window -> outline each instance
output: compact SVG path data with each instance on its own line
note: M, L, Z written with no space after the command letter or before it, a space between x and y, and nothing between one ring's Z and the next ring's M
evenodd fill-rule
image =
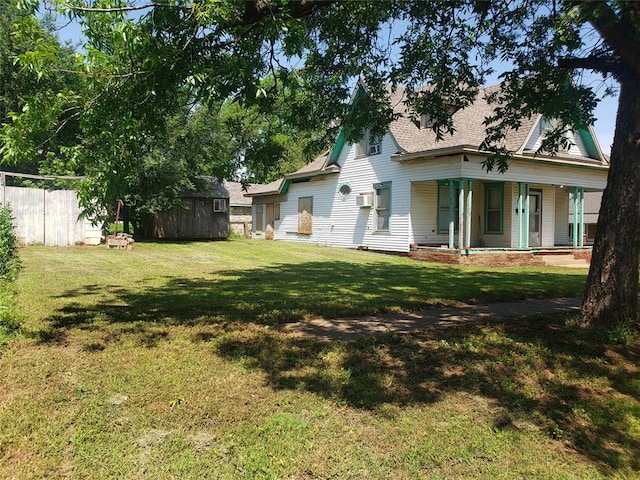
M213 207L213 211L216 212L225 212L226 210L225 208L226 204L225 199L214 199Z
M274 220L280 220L280 203L274 203Z
M438 233L444 233L449 231L450 213L450 194L451 182L438 182ZM459 222L459 188L454 186L454 231L458 232Z
M297 233L305 235L312 235L313 211L313 197L299 197L298 200L298 228Z
M391 203L391 182L382 183L374 185L376 195L375 202L375 214L374 223L375 221L374 230L377 232L388 232L390 229Z
M504 194L504 184L485 184L484 207L484 216L485 220L484 227L484 232L487 234L503 234L503 228Z
M338 191L340 196L344 199L348 198L350 195L352 190L350 185L348 183L344 183L339 186Z
M381 153L381 139L373 136L369 130L367 130L364 135L360 142L356 145L356 156L369 156L376 155Z

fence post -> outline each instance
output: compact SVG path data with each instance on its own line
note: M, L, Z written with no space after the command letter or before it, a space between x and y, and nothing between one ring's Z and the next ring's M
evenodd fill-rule
M2 206L5 206L6 200L6 190L5 185L6 187L6 178L4 172L0 172L0 188L2 192L1 193L1 202Z

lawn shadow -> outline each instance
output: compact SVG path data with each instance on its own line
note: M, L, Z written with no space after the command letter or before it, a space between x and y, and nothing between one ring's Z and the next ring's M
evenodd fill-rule
M271 388L304 390L355 408L376 409L387 404L402 406L437 402L452 394L465 393L490 399L499 407L493 427L498 430L513 430L523 421L535 424L551 438L578 451L599 465L603 473L640 471L640 439L633 432L640 417L640 372L637 367L640 356L640 346L622 347L603 344L600 340L565 327L563 318L538 317L519 321L509 321L442 329L432 328L410 334L380 334L356 341L316 342L303 338L266 332L251 334L226 335L216 342L216 353L223 357L263 371Z
M328 261L206 273L197 279L166 275L130 285L89 285L59 294L66 304L46 319L46 326L36 335L42 343L62 342L73 329L92 333L83 351L97 353L108 345L134 337L147 349L171 338L166 329L173 325L193 327L192 342L211 344L211 353L261 371L272 388L307 391L355 408L374 409L386 404L413 405L432 403L457 392L481 395L500 405L505 413L496 418L495 429L510 428L520 419L535 422L552 437L566 442L603 467L603 471L640 469L638 437L631 434L630 419L639 419L640 377L638 369L639 347L616 349L572 331L549 318L447 329L433 329L407 334L375 335L352 342L321 343L271 328L310 317L341 318L399 310L416 310L435 305L516 300L547 295L575 295L584 285L585 273L562 273L513 270L473 270L438 264L390 265L384 262L361 264ZM581 385L581 379L598 379L587 385Z
M547 295L575 295L584 285L584 274L526 272L511 270L467 270L454 266L420 263L391 266L387 263L359 264L329 261L286 264L260 269L216 271L198 278L184 278L168 275L145 279L129 286L92 284L61 293L58 297L69 301L47 319L50 328L55 330L76 328L95 329L101 324L126 324L135 322L192 325L206 323L250 322L271 325L297 321L310 316L336 318L375 314L397 310L418 310L433 305L465 303L489 303L504 300L516 300Z

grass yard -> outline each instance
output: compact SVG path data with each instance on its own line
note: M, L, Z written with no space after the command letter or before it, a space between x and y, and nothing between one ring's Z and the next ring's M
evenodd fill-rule
M572 327L569 318L558 316L366 338L353 342L321 343L281 331L281 324L314 316L335 317L419 309L429 306L580 294L585 281L585 271L542 268L487 269L420 263L399 257L286 243L235 240L209 243L137 243L132 251L110 251L104 247L43 248L29 247L20 251L23 267L17 286L25 320L21 335L0 349L0 478L148 479L340 479L541 478L545 479L640 478L640 344L635 338L626 346L603 343Z

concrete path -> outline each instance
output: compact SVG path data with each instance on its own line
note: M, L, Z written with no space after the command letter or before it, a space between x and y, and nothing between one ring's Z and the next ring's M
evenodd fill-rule
M401 314L384 314L371 316L331 319L317 318L289 324L284 327L285 330L314 338L320 341L328 341L337 339L350 340L374 334L393 333L405 333L431 326L440 327L448 327L494 319L501 319L525 316L572 311L578 312L582 301L582 298L556 298L554 299L534 299L517 302L508 302L485 305L471 305L460 307L435 307L416 312Z

